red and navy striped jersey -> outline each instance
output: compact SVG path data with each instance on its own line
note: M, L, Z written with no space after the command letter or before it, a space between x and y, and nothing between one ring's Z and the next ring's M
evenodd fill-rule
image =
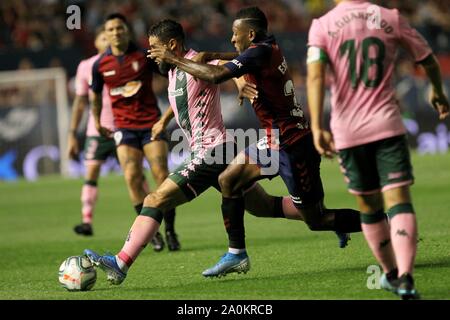
M101 93L104 83L107 86L111 100L115 126L118 128L135 129L151 128L154 123L158 121L161 113L158 107L156 98L152 88L152 84L153 72L157 72L158 68L154 61L146 58L146 53L144 49L138 48L135 44L130 42L129 46L125 54L121 56L114 56L110 48L94 63L92 71L92 83L91 87L94 92Z
M303 111L295 96L293 81L289 73L286 61L281 52L273 36L270 36L262 41L251 45L248 49L243 52L235 59L223 65L231 70L233 77L239 77L244 75L246 81L257 85L258 94L258 98L254 100L252 105L261 124L265 130L272 148L276 148L277 143L281 149L291 145L310 132L308 121L304 117ZM279 139L279 143L272 133L273 129L278 129Z

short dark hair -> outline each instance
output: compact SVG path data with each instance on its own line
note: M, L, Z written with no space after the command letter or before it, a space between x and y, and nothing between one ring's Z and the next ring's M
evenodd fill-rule
M241 9L236 15L235 21L240 19L244 20L247 25L255 30L256 33L260 35L267 33L268 26L268 22L264 12L255 6L256 7L249 7Z
M174 38L183 42L185 38L183 27L178 22L168 19L164 19L152 25L148 33L148 36L154 36L161 40L162 42L167 43L169 40Z
M115 19L120 19L123 23L127 25L127 27L131 27L130 26L125 16L120 13L115 12L117 13L112 13L106 16L106 17L104 21L105 25L108 21Z

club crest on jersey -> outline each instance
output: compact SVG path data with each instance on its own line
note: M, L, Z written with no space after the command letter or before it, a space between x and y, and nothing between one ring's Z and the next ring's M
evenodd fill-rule
M139 62L137 61L133 61L132 63L132 67L135 72L137 72L139 69Z
M179 81L182 81L184 79L185 73L181 71L178 71L176 76Z

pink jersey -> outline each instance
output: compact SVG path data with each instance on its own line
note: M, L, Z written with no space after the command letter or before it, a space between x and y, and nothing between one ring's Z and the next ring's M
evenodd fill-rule
M337 149L343 149L406 133L403 125L399 106L396 100L392 77L397 51L400 46L407 50L417 62L422 60L432 53L427 41L394 9L388 9L374 5L366 1L354 0L341 2L332 10L318 19L313 20L309 33L308 46L321 48L327 54L333 79L331 88L332 100L331 127ZM379 17L378 23L372 18ZM370 14L377 11L378 15Z
M81 61L77 68L76 81L75 83L76 95L83 96L90 95L90 85L92 81L92 67L94 63L100 56L100 53L90 58ZM109 94L108 95L108 90L104 89L102 97L102 111L100 120L102 125L103 126L113 131L114 131L114 121ZM88 123L86 131L86 136L100 136L96 129L93 115L91 109L89 113Z
M183 130L189 141L190 147L192 151L197 151L201 149L207 149L228 141L233 140L226 137L226 133L222 117L220 103L220 91L219 86L195 78L189 74L177 68L175 68L169 71L168 79L169 77L168 95L170 104L174 112L175 118L178 124ZM191 49L186 53L185 58L189 59L196 55L197 52ZM217 60L209 62L212 64L218 64Z

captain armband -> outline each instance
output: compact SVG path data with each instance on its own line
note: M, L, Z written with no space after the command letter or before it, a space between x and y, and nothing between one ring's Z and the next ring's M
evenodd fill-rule
M312 46L311 45L308 49L307 54L307 64L308 64L320 61L326 63L329 61L327 53L322 49L318 47Z

